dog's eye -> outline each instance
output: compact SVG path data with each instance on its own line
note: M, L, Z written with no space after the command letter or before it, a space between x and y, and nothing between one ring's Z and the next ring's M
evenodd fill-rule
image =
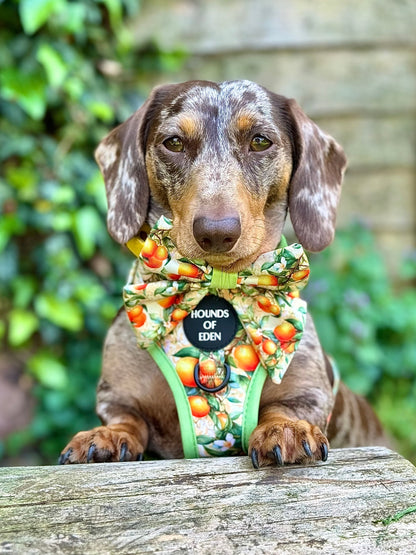
M266 150L272 145L271 141L265 137L260 135L255 135L251 141L250 146L250 150L258 152Z
M178 136L174 136L167 139L163 142L163 145L169 150L173 152L181 152L184 150L184 146L183 142Z

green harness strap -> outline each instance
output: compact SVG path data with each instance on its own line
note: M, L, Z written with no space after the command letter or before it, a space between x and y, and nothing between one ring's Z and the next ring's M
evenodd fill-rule
M148 351L164 375L173 394L178 413L183 449L185 458L198 458L199 456L194 426L189 402L183 385L176 371L168 357L159 345L153 344L148 349ZM260 399L264 383L267 377L267 372L260 363L255 371L249 384L244 402L242 429L242 446L245 453L248 453L248 444L250 436L257 425Z
M172 363L160 345L153 343L147 350L162 372L173 394L179 418L182 445L185 458L199 458L198 448L191 410L185 389ZM262 390L268 374L265 368L260 363L254 372L247 389L243 410L242 425L242 447L245 453L248 453L249 438L258 423L259 407ZM227 289L235 287L237 283L237 274L224 272L214 269L213 276L210 289ZM282 236L279 247L287 246L287 240Z

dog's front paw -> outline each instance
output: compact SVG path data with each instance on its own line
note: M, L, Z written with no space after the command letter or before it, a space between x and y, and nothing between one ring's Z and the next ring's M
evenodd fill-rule
M249 454L255 468L275 464L281 466L286 463L301 463L318 460L327 461L329 442L318 426L315 426L304 420L292 420L284 417L276 416L257 426L250 437L249 448Z
M144 448L133 433L129 430L129 426L124 426L120 424L115 425L103 426L97 427L89 431L80 432L74 436L67 446L62 451L59 458L59 464L69 464L99 462L118 462L142 460Z

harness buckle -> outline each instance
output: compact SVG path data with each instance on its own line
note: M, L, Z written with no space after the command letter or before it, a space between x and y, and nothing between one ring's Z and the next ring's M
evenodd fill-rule
M223 380L219 386L209 387L205 382L205 384L201 382L199 374L200 366L199 362L195 365L194 372L194 378L195 382L200 389L206 392L211 393L215 393L219 391L225 387L228 383L231 375L231 370L230 366L226 363L224 363L225 375Z

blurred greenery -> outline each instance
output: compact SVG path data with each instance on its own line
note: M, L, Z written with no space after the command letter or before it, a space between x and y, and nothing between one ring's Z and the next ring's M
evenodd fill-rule
M157 73L174 69L182 64L182 52L162 52L152 43L140 51L135 50L125 19L138 14L140 3L135 0L20 0L0 3L0 160L2 169L0 177L0 332L1 350L18 361L32 382L37 404L34 420L27 429L13 434L0 445L0 454L17 457L29 451L31 462L55 462L58 453L73 433L97 424L99 420L94 416L95 388L99 374L103 336L121 303L120 291L132 258L108 236L105 223L106 203L103 183L93 156L94 149L104 135L138 108L149 91L146 79Z
M304 293L325 351L333 355L340 369L342 378L352 390L365 396L369 399L389 433L395 440L395 447L406 457L416 463L416 290L414 286L416 275L416 252L401 263L393 285L391 275L370 231L364 225L356 223L351 225L348 229L339 231L332 246L318 255L311 255L311 279Z
M103 184L93 157L94 147L111 128L128 117L144 101L149 76L180 68L184 58L183 52L162 52L154 43L137 52L125 19L140 12L137 0L13 0L0 3L0 158L2 169L0 177L0 337L2 352L20 364L38 402L31 425L0 442L0 458L22 461L27 453L31 463L54 463L71 434L99 423L94 414L95 388L99 375L103 336L121 303L121 290L132 258L109 238L105 225L106 204ZM349 386L370 397L386 426L399 441L399 451L416 461L416 294L409 286L394 290L370 232L361 226L339 233L335 245L312 259L312 279L305 292L326 349L334 355ZM416 275L416 260L403 264L403 279L412 280Z

